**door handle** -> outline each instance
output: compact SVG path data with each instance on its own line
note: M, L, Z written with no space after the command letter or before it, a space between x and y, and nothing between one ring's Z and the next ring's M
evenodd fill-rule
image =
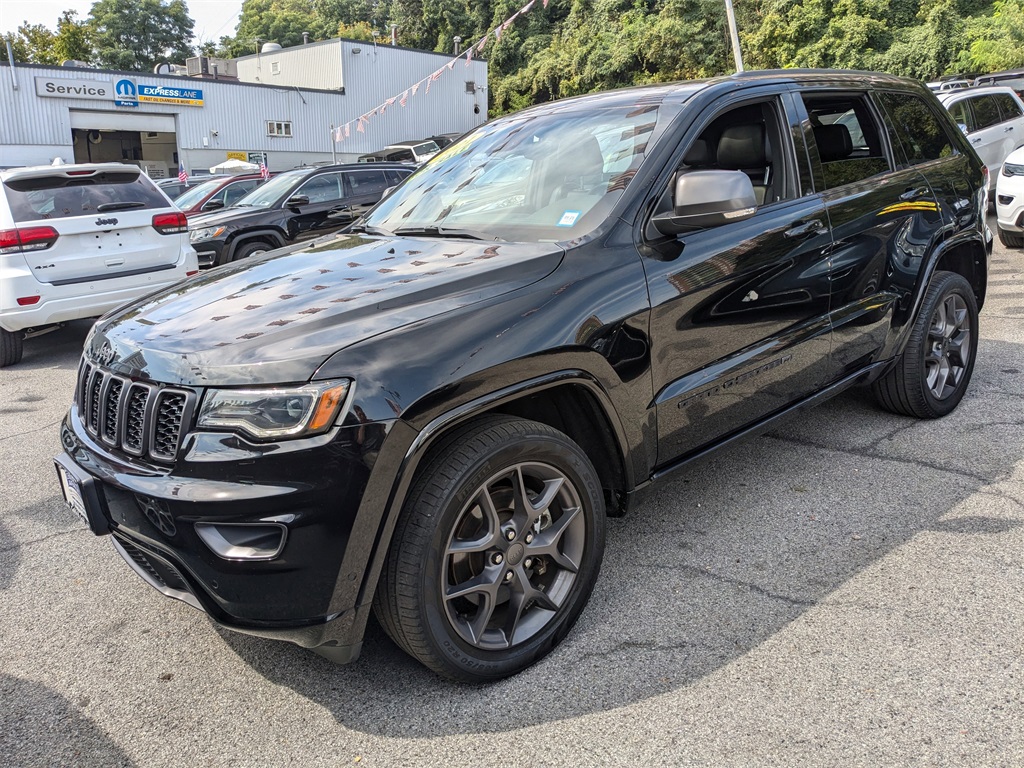
M816 233L824 228L823 222L819 219L814 219L807 221L796 221L793 227L784 232L784 236L791 239L800 238Z
M1004 132L1010 132L1014 130L1013 126L1008 126L1004 128Z
M979 138L975 138L971 140L972 145L973 144L980 144L982 140L980 137Z
M929 190L925 188L910 188L898 197L902 201L913 201L922 198L928 194Z

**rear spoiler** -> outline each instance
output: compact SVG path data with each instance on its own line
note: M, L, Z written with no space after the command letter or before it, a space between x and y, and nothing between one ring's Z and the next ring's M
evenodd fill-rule
M101 163L97 164L56 166L40 166L12 169L0 173L0 181L25 180L35 178L53 178L57 177L72 178L87 178L103 172L132 173L141 175L142 171L138 166L119 163Z

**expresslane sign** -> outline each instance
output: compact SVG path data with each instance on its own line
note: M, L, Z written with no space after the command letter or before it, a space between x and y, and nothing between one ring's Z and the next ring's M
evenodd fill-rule
M137 106L140 102L187 106L204 106L203 90L176 86L139 84L130 78L119 78L115 81L85 80L41 77L37 76L35 80L37 96L71 99L86 99L106 101L114 101L117 106L132 107Z
M202 90L196 89L176 87L170 87L163 85L152 85L138 84L138 101L143 102L181 105L192 106L203 106L204 101Z

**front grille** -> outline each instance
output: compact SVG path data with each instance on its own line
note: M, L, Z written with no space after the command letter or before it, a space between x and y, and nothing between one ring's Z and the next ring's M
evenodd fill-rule
M187 431L197 396L192 390L163 387L126 378L101 369L89 363L83 363L79 378L77 401L82 421L89 433L110 447L140 458L149 458L159 462L170 463L176 459L183 434Z

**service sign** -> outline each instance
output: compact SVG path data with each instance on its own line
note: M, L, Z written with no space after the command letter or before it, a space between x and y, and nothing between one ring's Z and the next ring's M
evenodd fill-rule
M84 80L36 76L35 81L37 96L70 99L84 99L108 101L114 100L114 90L110 81Z
M138 102L169 104L191 106L203 106L204 102L202 90L189 88L173 87L162 85L154 85L138 84Z

